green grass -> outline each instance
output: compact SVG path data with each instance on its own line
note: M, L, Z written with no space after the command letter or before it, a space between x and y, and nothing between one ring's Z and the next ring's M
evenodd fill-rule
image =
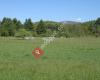
M55 41L52 42L44 48L45 54L39 59L35 59L33 55L32 54L32 50L34 50L34 48L38 47L43 43L41 39L40 38L36 38L32 41L33 40L18 40L10 39L12 40L6 39L4 39L0 38L0 80L100 80L100 38L86 37L88 38L83 37L85 38L56 38Z

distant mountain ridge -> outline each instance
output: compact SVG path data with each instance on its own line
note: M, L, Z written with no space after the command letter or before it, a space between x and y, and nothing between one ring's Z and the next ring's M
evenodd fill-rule
M80 24L82 22L70 21L61 21L62 24Z

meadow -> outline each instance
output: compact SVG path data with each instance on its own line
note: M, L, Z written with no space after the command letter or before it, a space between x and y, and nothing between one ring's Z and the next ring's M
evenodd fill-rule
M5 39L0 38L0 80L100 80L100 38L90 37L85 37L81 38L57 38L43 49L45 53L44 54L40 59L36 59L32 54L32 52L36 47L40 47L40 46L43 42L41 38L36 38L33 40L24 40L10 39L10 40L5 38Z

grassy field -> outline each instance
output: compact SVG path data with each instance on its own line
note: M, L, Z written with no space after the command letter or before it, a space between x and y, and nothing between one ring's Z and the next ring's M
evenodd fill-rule
M87 38L57 38L52 42L44 48L45 54L39 59L35 59L33 55L32 54L32 50L34 50L34 48L38 47L43 43L41 38L36 38L33 40L14 40L4 39L0 39L0 80L100 80L100 38L97 38L89 37Z

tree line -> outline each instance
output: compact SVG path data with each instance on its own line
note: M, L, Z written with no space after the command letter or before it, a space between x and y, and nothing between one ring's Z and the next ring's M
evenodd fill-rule
M25 20L25 22L23 23L19 20L18 20L15 18L11 19L11 18L4 17L0 22L0 36L9 37L9 36L16 37L34 36L35 37L47 37L51 36L54 32L58 33L54 36L59 37L73 37L88 36L96 36L96 37L100 36L100 18L98 18L95 20L93 20L81 23L72 23L70 24L61 22L47 21L40 20L39 22L32 22L32 20L30 18Z

